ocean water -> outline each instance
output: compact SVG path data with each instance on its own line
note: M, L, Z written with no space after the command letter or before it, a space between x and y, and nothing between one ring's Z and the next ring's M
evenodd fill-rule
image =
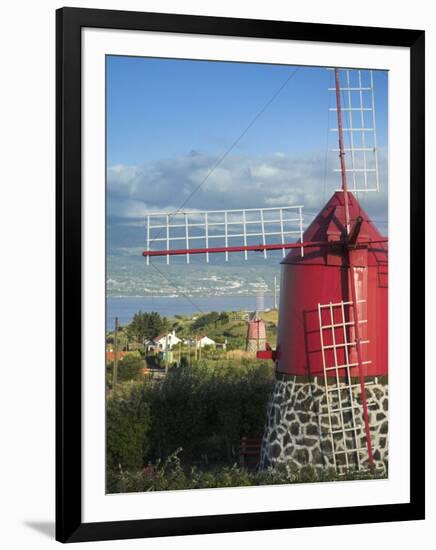
M114 328L115 320L117 316L120 324L123 325L129 323L137 311L148 312L154 311L164 316L201 314L213 311L253 311L256 306L256 297L252 295L240 295L234 296L227 295L223 296L196 296L188 299L185 297L176 296L172 297L119 297L107 296L107 329L110 330ZM274 299L272 294L265 294L264 299L264 305L265 309L272 308Z

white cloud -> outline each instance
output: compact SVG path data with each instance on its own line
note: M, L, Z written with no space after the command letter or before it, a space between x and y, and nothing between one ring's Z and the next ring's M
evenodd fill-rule
M255 167L252 171L253 176L257 178L273 178L277 176L280 172L279 168L271 164L263 163ZM283 158L282 156L277 158Z
M311 211L317 211L340 185L340 175L332 171L337 165L337 157L333 154L329 155L326 162L325 151L295 155L280 153L256 156L229 155L211 172L219 157L197 153L170 159L162 159L139 166L118 165L108 168L109 215L130 218L142 217L147 211L174 211L182 208L192 210L230 209L301 204ZM362 206L374 216L387 218L387 164L385 151L379 154L380 177L382 184L382 193L370 193L361 198Z
M126 198L121 197L123 196L109 194L108 209L109 216L112 216L126 218L143 218L147 210L147 209L143 201Z

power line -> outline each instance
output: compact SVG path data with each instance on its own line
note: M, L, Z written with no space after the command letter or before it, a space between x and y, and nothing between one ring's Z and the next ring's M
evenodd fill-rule
M150 265L163 277L168 281L171 285L176 290L197 309L200 313L204 314L204 313L198 305L193 302L189 296L182 291L181 291L179 286L169 279L154 263L150 262Z

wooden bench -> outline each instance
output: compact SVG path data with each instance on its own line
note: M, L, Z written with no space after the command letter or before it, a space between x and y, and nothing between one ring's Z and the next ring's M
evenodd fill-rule
M255 457L259 458L261 448L262 440L261 438L250 438L243 436L240 441L239 452L239 463L241 467L244 467L246 462L246 457Z

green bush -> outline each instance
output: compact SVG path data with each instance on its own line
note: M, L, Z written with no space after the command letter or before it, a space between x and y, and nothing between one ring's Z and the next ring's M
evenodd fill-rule
M115 393L109 396L107 402L107 469L118 475L120 466L123 470L139 468L150 461L164 461L179 448L183 447L183 461L186 466L220 464L232 465L237 459L241 436L262 437L267 404L273 381L273 366L253 361L226 361L219 367L214 366L214 361L203 360L178 368L170 369L164 380L150 380L120 383Z
M147 385L127 384L117 390L113 396L107 399L106 412L106 445L107 449L106 466L108 472L114 473L127 469L140 469L144 463L144 458L149 450L149 440L147 436L150 430L151 421L148 389Z
M272 366L255 362L246 362L236 367L230 364L224 364L218 368L210 366L210 362L206 360L195 362L191 365L169 371L164 381L152 391L151 399L152 419L151 442L152 450L150 459L164 459L173 453L177 448L182 447L184 460L187 464L206 462L230 462L235 459L241 436L260 437L263 432L267 403L272 386L273 378Z
M143 378L143 369L145 365L144 359L139 351L133 351L135 352L130 352L118 360L118 371L117 378L118 382L122 382L134 380L139 380ZM106 364L106 376L107 384L112 388L113 376L113 361Z
M118 364L118 381L125 381L134 380L140 379L143 375L144 361L140 354L137 350L136 352L132 352L124 356L122 360Z

